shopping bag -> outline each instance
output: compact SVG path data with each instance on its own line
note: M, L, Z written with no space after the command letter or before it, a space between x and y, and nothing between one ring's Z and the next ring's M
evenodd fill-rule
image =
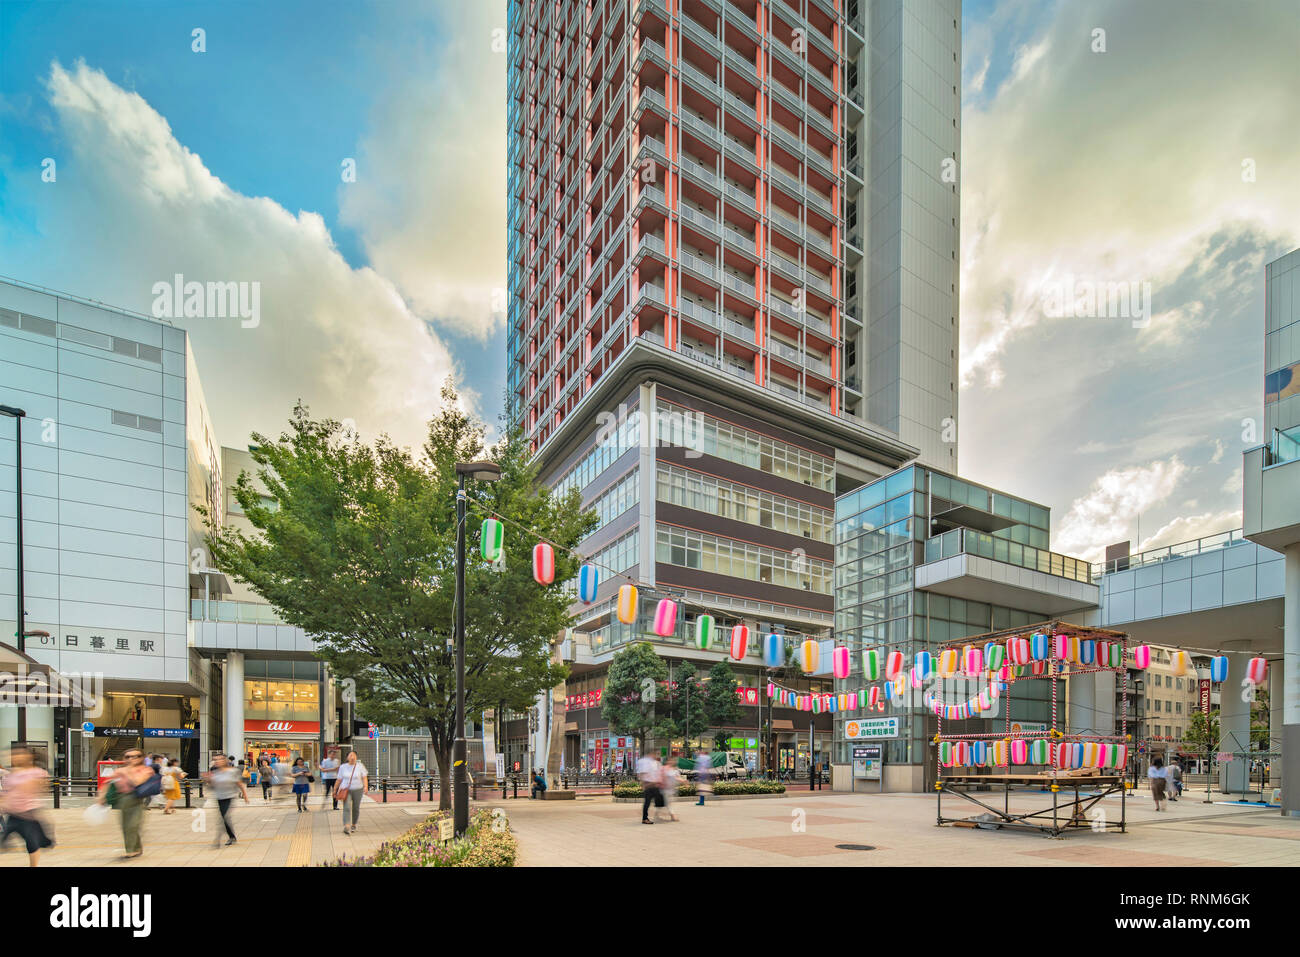
M86 807L83 813L83 818L87 823L95 826L99 826L105 823L111 815L111 809L105 804L94 803Z

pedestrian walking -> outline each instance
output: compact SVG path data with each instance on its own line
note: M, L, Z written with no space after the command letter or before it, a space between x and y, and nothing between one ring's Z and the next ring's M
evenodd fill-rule
M100 788L97 798L97 803L109 805L120 813L125 852L124 859L132 859L142 855L142 828L145 806L152 794L160 790L160 782L152 767L145 763L143 751L132 749L125 754L126 764L118 767L114 775Z
M309 811L306 802L310 790L309 785L312 778L310 770L305 763L303 758L299 757L294 760L291 770L292 782L292 791L296 798L298 812Z
M325 795L330 796L334 792L337 775L340 764L337 749L331 749L326 757L319 764L323 787ZM338 803L336 797L333 801L333 809L338 810Z
M164 800L164 814L174 814L174 805L181 796L181 787L180 782L185 776L185 772L177 764L169 763L162 769L162 796Z
M660 786L660 790L663 800L663 807L672 822L679 820L671 808L677 793L679 775L675 759L670 759L663 764Z
M237 766L233 765L225 755L217 754L214 759L213 767L205 776L218 806L221 822L227 835L226 846L233 845L237 842L230 811L233 800L241 796L245 804L249 803L248 791ZM221 831L217 830L214 835L213 848L219 847L221 842Z
M1164 768L1162 759L1156 757L1147 771L1156 811L1163 810L1167 791L1167 769Z
M1181 795L1183 788L1183 773L1180 760L1174 759L1167 770L1169 787L1169 800L1176 801Z
M711 751L707 747L696 757L696 782L698 799L697 806L703 806L705 802L705 796L712 793L714 772Z
M358 759L355 751L348 751L346 763L340 767L336 780L335 801L343 803L344 835L355 832L359 816L362 797L368 788L368 771ZM349 825L349 805L351 808Z
M270 802L272 794L272 789L274 782L274 778L271 763L264 759L259 759L258 768L258 779L262 789L264 801Z
M654 824L649 815L649 809L652 803L657 807L661 807L663 799L659 789L659 784L662 773L658 760L652 755L646 754L639 758L636 765L636 773L642 785L643 791L642 824Z
M45 795L48 791L49 774L36 764L32 750L19 744L13 748L11 755L11 769L4 777L4 789L0 793L0 810L3 814L3 824L0 828L0 849L5 848L11 836L16 834L23 839L29 858L29 866L38 867L41 849L54 846L52 830L41 811Z

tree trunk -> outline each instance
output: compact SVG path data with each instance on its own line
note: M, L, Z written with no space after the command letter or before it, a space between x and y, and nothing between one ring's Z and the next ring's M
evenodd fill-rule
M440 743L434 746L434 755L437 762L439 772L440 790L439 806L440 810L450 810L452 806L452 787L453 783L451 770L452 758L451 748L444 749ZM433 738L431 743L436 742L437 738Z

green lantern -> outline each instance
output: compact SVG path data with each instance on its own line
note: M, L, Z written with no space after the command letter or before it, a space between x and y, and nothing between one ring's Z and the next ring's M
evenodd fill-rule
M706 650L711 646L714 636L714 619L711 615L701 614L696 618L695 627L695 643L699 649Z
M480 549L482 557L487 561L494 562L499 560L503 551L504 525L498 520L490 518L483 521L481 531Z

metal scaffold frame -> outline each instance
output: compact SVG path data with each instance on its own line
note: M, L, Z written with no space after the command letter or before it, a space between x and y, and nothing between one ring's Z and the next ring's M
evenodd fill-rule
M1048 774L945 773L937 751L940 741L1019 740L1047 740L1057 744L1091 742L1128 745L1127 715L1128 703L1128 634L1100 628L1073 625L1059 620L1048 620L1034 625L997 631L945 642L938 646L940 651L1043 634L1050 640L1059 635L1117 643L1121 650L1119 666L1081 664L1056 658L1050 645L1043 674L1011 675L1002 694L1005 723L1004 733L945 733L942 708L937 711L937 732L934 737L936 769L936 825L988 826L1037 831L1056 838L1071 829L1115 830L1126 832L1126 786L1123 766L1114 773L1084 776L1064 774L1055 764L1048 764ZM1097 673L1113 673L1120 683L1121 700L1118 732L1071 731L1067 714L1061 730L1057 680ZM1050 680L1050 721L1047 730L1011 733L1013 689L1018 681ZM1010 795L1014 787L1050 791L1052 805L1025 812L1010 811ZM986 813L975 818L944 817L942 799L946 791L982 808ZM1119 821L1113 821L1104 813L1093 820L1088 814L1097 804L1118 791L1121 797ZM992 788L1002 786L1004 800L1002 809L975 796L973 791Z

